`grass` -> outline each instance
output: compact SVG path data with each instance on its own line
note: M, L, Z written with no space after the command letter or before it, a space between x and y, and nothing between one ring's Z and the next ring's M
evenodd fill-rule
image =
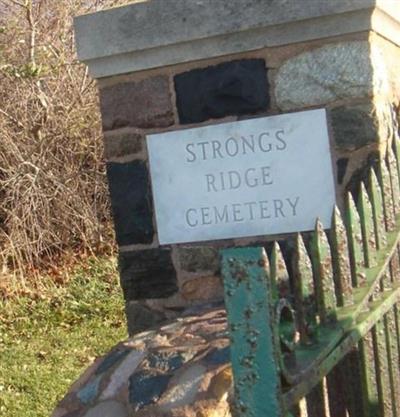
M113 345L126 337L122 297L113 258L101 260L89 260L86 266L76 269L62 285L49 284L39 292L34 292L0 301L0 417L49 417L56 404L65 394L68 388L97 356L105 353Z

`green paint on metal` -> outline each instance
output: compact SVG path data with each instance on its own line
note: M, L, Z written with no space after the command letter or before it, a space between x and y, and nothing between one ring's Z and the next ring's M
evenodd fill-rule
M289 276L284 258L283 257L279 244L275 241L271 253L270 268L271 282L274 283L272 290L274 300L277 300L281 298L287 298L290 294L290 283Z
M279 365L283 379L289 384L292 383L290 368L291 364L296 363L296 355L295 351L296 347L296 338L297 334L296 321L296 317L293 308L287 299L283 298L278 301L276 309L276 319L275 328L277 329L275 338L279 341L279 346L277 346Z
M330 248L326 235L321 222L317 220L316 225L311 244L312 252L311 250L314 275L314 282L316 293L317 308L322 323L325 324L336 320L336 299L333 275L332 260Z
M326 377L326 383L329 401L329 412L330 416L335 416L339 417L346 416L347 411L348 397L347 392L350 388L348 381L348 374L344 372L344 357L341 362L334 367Z
M348 192L346 200L345 221L349 250L349 257L351 269L352 283L354 287L359 286L363 280L359 272L364 260L362 234L360 220L352 195Z
M364 286L354 289L354 304L337 309L338 321L334 327L319 326L318 335L318 343L310 346L300 344L296 346L295 351L296 361L292 366L288 366L289 378L292 384L296 384L300 383L306 374L313 372L319 365L340 342L346 333L349 332L359 316L363 314L370 305L369 301L377 285L386 272L389 266L390 260L396 252L400 236L399 232L390 232L388 235L388 246L377 252L378 266L371 268L362 268L359 273L365 276Z
M390 286L395 282L399 282L400 280L400 254L399 250L400 248L397 248L397 254L391 257L390 263L389 266L389 277L387 278L388 286Z
M395 304L393 307L393 312L395 324L396 331L394 334L394 338L396 339L394 343L397 343L397 348L399 360L400 360L400 307L399 309L400 304ZM400 366L400 361L399 363L399 368ZM399 372L399 376L400 378L400 374Z
M397 311L396 304L392 310L387 313L385 322L385 326L386 336L389 343L388 350L390 358L389 363L391 374L391 384L393 384L393 396L395 415L396 417L400 417L400 360L398 340L399 333L398 332Z
M351 326L345 334L345 337L341 339L339 343L327 353L321 361L315 362L313 367L310 367L302 373L296 384L283 394L284 409L289 409L308 393L310 389L314 386L336 366L342 358L350 352L370 331L376 323L379 320L387 313L400 298L400 287L398 286L391 291L382 294L382 299L371 304L371 309L367 312L360 315L358 321ZM371 401L371 406L377 405L377 398ZM380 414L375 413L374 417Z
M343 357L360 342L360 349L364 349L363 342L359 341L369 332L374 325L399 298L400 294L398 287L386 292L382 293L379 299L372 303L369 302L376 286L389 267L391 258L397 254L397 246L399 242L400 234L398 231L388 233L388 246L377 252L378 266L371 268L363 268L359 271L365 276L364 286L354 290L355 305L338 308L338 321L335 328L320 326L318 343L310 346L304 345L298 345L295 350L296 362L289 370L293 386L290 390L291 394L285 394L289 406L294 404L289 398L301 399L313 385L318 382L318 377L314 375L317 369L319 377L326 375L336 364ZM377 405L377 392L373 395L373 386L368 393L367 374L365 380L365 406L360 405L359 409L371 410L371 415L376 415ZM373 367L375 363L364 359L364 370Z
M316 340L316 311L314 290L313 283L312 265L308 255L301 234L296 235L294 252L292 258L293 281L294 291L294 302L300 337L301 342L305 344L309 344Z
M387 156L387 164L389 172L390 182L392 195L393 207L395 214L398 214L400 211L400 192L399 177L397 163L395 156L392 149L389 146Z
M234 414L241 417L258 417L262 416L279 417L283 414L280 402L280 382L276 356L273 325L271 292L265 266L267 261L265 251L261 248L243 248L241 249L227 249L222 251L222 273L224 281L225 297L231 341L231 356L234 375L235 393Z
M370 268L362 268L359 273L364 277L364 284L362 287L355 289L353 293L355 302L353 315L356 317L364 310L368 307L368 303L371 298L379 287L382 280L386 275L392 258L396 254L400 239L400 235L399 231L395 231L387 233L387 246L381 250L377 251L377 266Z
M392 407L391 388L389 371L388 366L388 358L387 345L383 320L384 316L376 323L372 330L376 372L374 376L378 393L380 412L383 417L392 417L393 413Z
M292 305L290 301L290 297L291 291L288 271L279 244L275 241L271 253L270 268L273 301L275 305L275 316L276 338L279 342L277 349L279 353L279 364L283 378L290 384L290 374L287 368L287 364L293 363L295 360L294 347L295 349L297 331L296 326L296 316Z
M362 183L357 209L350 193L347 199L344 225L339 211L335 208L328 240L322 226L318 221L310 242L311 262L301 235L297 233L292 250L290 277L279 246L275 241L271 255L271 265L262 248L230 249L222 251L222 270L231 341L231 349L235 386L235 415L242 417L254 417L263 416L280 417L295 409L300 399L306 397L310 416L325 414L322 379L328 377L328 393L332 400L340 397L340 387L333 387L336 380L346 382L346 375L352 376L346 404L352 417L400 417L400 313L397 304L400 299L399 258L400 214L395 217L393 199L395 192L392 187L398 188L399 152L396 142L395 151L388 155L389 171L384 161L380 164L378 181L373 170L368 175L368 195ZM336 404L330 408L340 415L344 413L344 404ZM347 355L351 355L355 371L349 369ZM342 368L334 368L340 363Z
M368 333L358 342L358 346L360 353L362 376L362 380L361 382L364 408L368 417L382 417L379 408L379 396L376 381L376 373L374 352L373 329Z
M397 377L398 367L398 361L399 359L397 355L396 349L393 349L394 346L392 333L395 329L393 318L392 311L389 311L383 318L383 336L386 342L386 350L387 356L386 356L390 389L389 392L391 402L391 406L393 417L398 417L398 403L400 400L400 387L398 387L398 377L400 377L400 373Z
M335 384L334 389L339 391L337 395L339 398L333 397L331 402L331 393L329 392L331 411L331 416L346 417L363 417L366 415L363 403L360 399L362 399L362 388L360 382L361 369L360 354L357 343L353 348L331 371L327 377L329 385L330 375L335 375L339 373L339 377L331 383ZM345 403L345 410L343 410L343 400ZM330 388L328 384L328 389L330 392Z
M364 262L365 266L369 268L376 265L376 244L374 228L374 224L371 205L365 187L362 182L359 196L358 201L358 209L360 217L363 245L364 258Z
M370 169L368 181L368 186L370 199L372 207L374 224L374 228L376 240L377 248L380 249L384 247L387 243L386 239L385 220L384 212L383 207L382 192L377 178L374 170Z
M320 326L319 333L318 343L311 345L297 344L295 350L296 361L294 363L287 365L288 374L289 376L288 381L292 386L301 383L305 374L312 373L326 357L340 342L345 334L345 328L351 328L351 320L341 322L338 326L333 327Z
M333 273L335 284L335 289L338 306L344 306L353 304L352 286L348 244L346 230L338 207L335 207L332 218L332 226L330 231L331 249Z
M395 129L393 141L392 146L393 146L393 150L396 161L398 174L398 178L400 179L400 139L399 132ZM400 188L400 183L399 185L399 190Z
M375 236L377 244L377 249L382 249L387 244L386 233L385 221L384 208L384 203L382 197L382 191L373 169L371 169L369 179L369 188L371 201L373 212L374 224ZM389 277L386 272L383 276L379 285L376 285L375 289L374 296L377 296L379 291L386 288L390 288L390 281Z
M388 169L386 165L385 160L381 159L379 165L379 173L378 178L382 193L383 207L384 214L385 218L385 225L387 231L393 231L395 228L395 216L392 195L390 177Z

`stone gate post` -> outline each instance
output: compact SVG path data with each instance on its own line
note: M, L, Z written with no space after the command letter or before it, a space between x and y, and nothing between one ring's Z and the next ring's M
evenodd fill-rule
M156 229L151 190L145 136L149 134L314 108L327 108L338 200L380 152L384 152L397 113L400 93L400 8L397 0L284 1L280 0L151 0L78 17L75 23L79 59L88 65L92 76L98 80L108 178L119 254L119 267L130 334L175 314L187 305L223 299L217 248L263 242L263 237L203 244L160 246Z

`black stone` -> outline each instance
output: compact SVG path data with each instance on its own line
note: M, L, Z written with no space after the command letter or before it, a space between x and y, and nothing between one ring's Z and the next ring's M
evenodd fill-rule
M349 160L348 158L341 158L336 161L337 166L337 172L338 184L340 184L341 185L345 176Z
M233 61L202 69L196 69L174 76L179 118L182 124L197 123L213 118L220 118L231 115L251 114L260 111L265 111L269 103L269 91L265 61L261 59L250 59Z
M215 273L219 272L220 266L219 253L217 249L212 247L200 246L202 247L179 247L179 260L181 268L189 272L193 272L208 271Z
M335 108L331 111L331 120L336 147L343 150L355 150L372 143L379 143L379 122L372 104L359 104L361 105L346 106L342 106Z
M208 353L204 359L208 365L220 366L221 365L229 363L231 359L230 356L230 348L228 345L227 347L221 348L217 348Z
M378 151L373 151L368 155L367 159L363 162L362 166L355 171L354 172L349 180L346 185L346 191L351 193L356 201L357 201L360 190L360 186L361 182L366 180L368 178L368 174L371 168L375 169L375 172L378 172L379 161L380 159L380 155Z
M171 252L169 249L157 248L124 253L120 253L119 258L119 266L121 283L126 301L156 298L166 298L173 294L177 291L177 283L176 274L171 257Z
M152 243L154 231L152 220L153 209L152 209L148 170L143 161L134 161L125 164L113 163L107 163L107 173L117 242L120 245L125 245L145 243Z
M148 358L148 363L149 367L154 368L160 371L167 372L172 372L176 370L182 366L185 362L184 358L181 354L177 354L174 352L157 352L149 354Z
M131 301L126 303L125 310L127 319L128 331L130 336L137 333L147 330L161 323L166 320L166 316L162 312L152 309L145 305L143 301Z
M130 352L130 350L114 350L107 355L96 370L95 375L98 375L107 371L111 368L116 364L124 359Z
M148 371L142 370L132 375L129 379L129 400L135 413L143 407L155 403L160 398L167 388L171 375L162 374L158 374Z
M211 309L224 308L225 305L223 300L217 300L205 303L189 306L185 308L183 316L188 316L199 315L203 314L206 311Z

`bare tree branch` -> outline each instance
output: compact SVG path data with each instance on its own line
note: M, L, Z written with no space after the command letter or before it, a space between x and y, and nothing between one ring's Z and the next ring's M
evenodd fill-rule
M29 26L30 35L29 50L29 60L33 68L36 64L35 59L35 51L36 31L35 22L34 22L32 6L32 1L30 0L26 0L26 16Z
M45 267L54 262L54 257L66 250L112 250L110 243L111 226L105 177L105 168L102 155L101 130L95 87L84 66L77 63L73 46L72 15L83 13L89 5L94 5L97 0L64 0L60 1L42 0L0 0L1 25L6 27L1 35L0 82L0 193L0 261L5 260L7 264L26 272L28 266ZM101 6L110 6L115 0L101 0Z

